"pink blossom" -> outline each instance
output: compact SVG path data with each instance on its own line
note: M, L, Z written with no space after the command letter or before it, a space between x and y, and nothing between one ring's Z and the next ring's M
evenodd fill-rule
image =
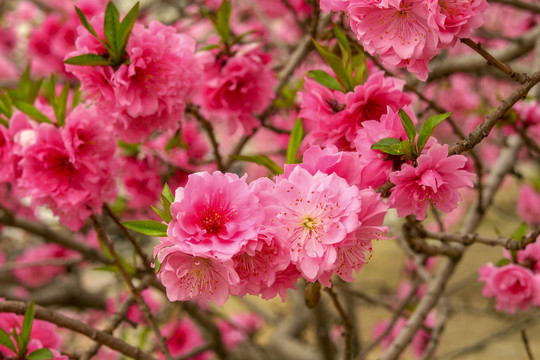
M164 243L156 248L158 259L161 263L161 267L157 275L159 279L165 287L168 299L171 301L184 301L194 299L199 299L205 302L213 301L218 305L223 305L226 301L230 293L231 286L237 284L239 280L238 276L233 267L233 261L229 259L225 260L214 259L191 255L183 252L179 245L171 245Z
M318 172L313 176L306 170L300 167L295 167L288 177L281 177L276 180L276 185L274 192L276 207L279 211L272 224L280 231L279 236L289 245L291 259L308 281L315 282L324 272L333 270L337 259L337 250L359 226L358 215L362 205L359 196L358 189L354 186L349 186L345 180L334 173L329 175Z
M143 314L140 310L137 304L133 304L128 310L126 315L127 319L133 323L138 324L143 324L147 322ZM148 306L152 312L156 312L160 309L160 304L155 297L151 293L150 289L146 289L140 292L143 299ZM107 312L112 316L117 310L118 304L122 303L128 298L127 294L121 293L117 302L114 298L107 298L106 304Z
M517 206L517 212L520 217L525 221L530 224L540 224L540 192L537 191L532 187L528 185L524 185L520 188L519 195Z
M328 14L332 11L337 12L346 10L349 4L350 0L321 0L320 2L320 6L322 11Z
M466 157L462 155L448 156L448 145L433 144L425 154L421 154L417 159L418 167L407 164L403 164L400 171L390 173L390 180L396 185L389 199L389 203L396 208L400 217L415 214L418 220L423 220L426 216L428 205L433 206L444 212L449 212L456 208L458 203L462 199L458 189L466 186L473 187L472 179L474 174L464 169L467 161Z
M466 38L470 36L472 30L478 28L483 25L484 21L482 14L488 7L486 0L439 0L433 8L430 20L439 25L438 35L443 46L447 45L454 46L459 38Z
M155 191L163 186L160 175L163 165L155 156L147 156L141 159L125 156L123 160L121 176L128 199L128 207L138 209L148 207L159 201L159 193Z
M410 97L402 91L404 82L394 78L385 77L382 72L376 72L368 77L364 84L356 86L353 92L345 93L336 90L331 92L327 89L320 89L321 85L311 84L308 89L312 89L303 98L302 110L299 115L306 120L308 128L312 128L305 141L311 145L316 144L323 145L334 144L341 150L354 150L354 141L358 132L363 126L363 122L369 120L379 120L387 111L389 106L394 112L410 103ZM317 116L321 108L323 116ZM306 80L307 85L311 80Z
M386 114L382 116L379 121L371 120L363 122L363 128L358 131L354 144L356 151L361 154L360 160L363 174L364 174L363 181L365 185L375 188L387 182L394 166L402 162L400 157L390 155L371 148L373 144L384 138L393 138L405 140L407 137L399 116L397 111L392 110L389 106ZM416 118L411 108L407 106L405 111L411 118L416 123Z
M491 263L480 267L479 272L480 276L479 281L485 282L482 292L485 297L495 297L497 303L496 308L499 310L504 310L510 313L515 313L516 309L528 310L532 304L540 307L540 274L534 274L528 269L518 265L511 264L500 267L496 267Z
M230 57L222 56L207 64L204 73L203 81L198 94L197 102L201 104L202 110L213 122L215 117L226 121L231 135L240 124L245 135L249 133L260 123L252 114L261 112L270 104L274 97L273 87L276 81L275 75L269 66L270 56L256 49L242 48Z
M357 0L351 2L347 10L351 20L351 28L368 53L381 56L383 63L405 67L412 72L421 80L425 80L427 76L427 62L437 54L439 41L438 28L427 21L430 15L429 8L434 4L436 0L402 0L390 1L378 4L374 1Z
M193 350L204 345L205 343L203 336L193 322L188 318L183 318L181 321L173 320L161 329L166 340L167 346L171 356L176 357L181 357ZM189 358L193 360L206 360L210 358L210 352L204 352L196 356ZM164 359L164 357L161 353L159 359Z
M29 249L14 261L21 265L13 270L13 275L22 283L30 287L36 288L44 285L49 282L58 275L66 272L66 266L56 265L32 266L32 264L41 262L45 260L65 260L78 257L75 252L56 244L43 244Z
M114 72L110 67L66 66L67 70L73 73L81 82L83 87L94 100L100 112L112 120L112 125L122 140L132 142L143 140L155 130L161 131L178 128L178 121L182 119L186 103L194 94L200 81L201 67L194 55L196 44L192 38L183 34L177 34L173 27L168 27L158 22L150 22L148 29L139 24L135 24L126 48L126 54L130 59L130 64L123 64ZM68 55L70 57L90 52L101 54L104 50L101 46L85 29L79 28L79 37L76 43L78 50Z
M225 259L237 254L251 241L256 241L261 223L264 218L264 211L257 198L250 190L245 180L233 174L198 172L200 173L191 174L185 187L177 189L175 200L171 206L171 214L173 218L168 227L168 237L171 242L179 247L182 251L199 256Z
M32 328L30 334L30 341L28 345L28 353L29 353L42 348L48 348L53 354L53 360L68 360L68 356L61 355L59 351L62 342L61 338L56 331L57 327L53 324L45 321L34 319ZM11 336L13 329L18 334L20 334L24 316L12 314L13 313L0 313L0 328L6 332L10 336L13 343L16 344L16 341ZM0 356L6 356L11 357L15 355L10 349L0 344Z

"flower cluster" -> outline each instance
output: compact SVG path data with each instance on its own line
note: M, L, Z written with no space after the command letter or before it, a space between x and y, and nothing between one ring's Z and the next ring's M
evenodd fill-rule
M360 189L346 180L354 173L346 166L355 159L333 148L326 151L317 148L307 152L304 164L287 166L284 175L277 176L274 181L263 177L248 185L245 178L230 174L201 172L190 175L186 186L177 189L175 199L170 208L172 219L168 226L167 237L154 249L161 265L158 276L166 288L169 300L187 300L193 298L212 300L221 306L230 294L242 296L246 294L260 295L267 299L279 294L284 298L286 289L293 287L299 275L311 282L319 281L327 286L331 286L330 279L334 273L346 281L351 281L366 261L365 254L371 251L371 240L382 238L387 230L382 224L387 207L372 189Z
M473 29L480 27L483 23L482 13L487 9L488 5L485 0L470 0L466 1L444 0L391 0L387 1L355 0L343 1L327 0L321 2L321 8L325 11L345 11L349 17L351 28L366 50L373 55L379 55L384 64L402 67L415 74L419 78L424 81L427 77L429 61L441 50L456 43L459 38L468 37Z
M518 309L523 310L527 310L532 306L540 306L540 236L534 243L530 244L523 250L517 252L514 257L506 251L506 259L512 259L516 263L510 263L500 266L496 266L492 263L482 266L479 270L479 281L485 282L482 292L485 297L494 297L497 303L496 306L497 310L503 310L513 314Z

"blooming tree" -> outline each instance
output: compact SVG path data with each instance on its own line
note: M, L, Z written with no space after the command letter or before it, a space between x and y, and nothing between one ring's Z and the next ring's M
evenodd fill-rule
M74 0L10 0L0 5L0 240L0 359L216 359L365 359L376 350L380 359L398 359L404 352L421 359L467 353L490 342L490 337L463 349L445 337L444 328L453 326L449 313L459 310L451 298L454 273L466 256L488 244L501 248L472 267L476 297L485 297L490 317L521 315L504 334L520 331L524 353L533 358L525 326L536 322L540 299L540 175L540 87L540 6L533 1L521 0L211 0L139 3ZM363 323L370 306L391 313ZM385 274L375 290L365 284L373 274ZM489 217L505 208L504 226ZM396 250L381 268L374 263L386 260L389 248ZM366 326L373 331L370 339L359 329Z

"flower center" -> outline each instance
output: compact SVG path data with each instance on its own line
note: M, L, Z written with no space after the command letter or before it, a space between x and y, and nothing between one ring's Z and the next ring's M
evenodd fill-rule
M302 225L309 230L311 230L315 227L317 226L317 221L310 217L306 217L301 224Z
M202 211L200 215L201 221L201 227L205 229L207 233L214 235L221 233L225 228L225 224L230 220L232 213L227 213L221 209L206 208Z

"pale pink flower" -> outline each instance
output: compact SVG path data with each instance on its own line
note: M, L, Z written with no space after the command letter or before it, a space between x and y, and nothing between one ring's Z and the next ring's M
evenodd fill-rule
M496 306L497 310L504 310L513 314L517 309L528 310L533 304L540 307L540 274L533 274L532 271L519 265L511 264L500 267L496 267L490 263L479 268L479 281L485 282L482 292L485 297L495 297L497 303Z
M377 4L373 1L356 0L351 2L347 10L351 20L351 28L363 45L366 51L373 55L379 55L384 63L405 67L412 72L421 80L425 80L427 76L427 62L437 54L439 40L438 27L429 23L428 19L430 15L429 9L436 0L403 0L391 1Z
M159 171L163 170L163 165L155 156L147 156L141 159L127 156L122 158L121 177L128 200L128 205L130 208L141 209L156 204L159 200L160 193L155 190L162 187L162 183Z
M198 94L197 101L201 106L201 110L213 121L221 119L226 121L231 135L240 124L245 135L249 133L260 123L252 114L261 112L270 105L274 97L273 87L276 82L275 74L269 66L270 56L257 49L246 48L242 48L230 57L222 56L208 63L205 68L203 80Z
M517 264L529 269L535 273L540 273L540 237L538 237L535 242L528 244L525 249L517 251L517 255L516 260L517 260ZM504 257L511 261L514 261L512 253L506 249L503 250Z
M459 38L466 38L470 36L472 30L478 28L484 24L483 13L488 7L486 0L439 0L431 10L430 20L439 26L438 35L443 46L449 45L454 46Z
M517 212L520 217L525 221L530 224L540 224L540 192L536 191L532 186L527 185L523 185L520 189L519 194L517 205Z
M77 254L73 251L56 244L44 244L27 249L25 253L16 258L15 262L21 265L13 270L13 274L18 281L30 287L36 288L44 285L49 282L58 275L62 274L66 272L66 267L59 265L27 266L27 264L37 263L46 260L51 260L55 259L60 260L65 259L76 258Z
M127 319L133 323L138 324L145 324L146 320L143 314L140 310L138 305L134 303L128 310L126 314ZM140 292L143 299L148 306L152 313L157 312L160 308L160 304L159 302L149 289L146 289ZM114 315L117 310L118 305L123 303L127 299L128 295L126 293L122 293L117 300L111 297L107 298L106 303L106 307L107 311L110 315Z
M444 212L449 212L456 208L458 203L462 198L458 189L464 187L473 187L472 179L474 174L464 169L468 158L462 155L448 156L448 145L433 144L425 154L421 154L417 160L417 167L407 164L403 164L400 171L390 173L390 180L396 185L389 199L391 206L397 209L398 216L403 217L414 213L418 220L423 220L426 216L428 206L432 206Z
M205 302L213 301L218 305L222 305L227 301L231 287L239 282L238 276L234 269L232 260L223 260L208 258L187 254L183 252L179 245L169 245L169 243L163 243L155 249L161 265L161 267L157 275L159 279L165 287L168 299L171 301L185 301L193 299L199 299Z
M276 274L274 283L269 287L261 290L261 297L267 300L272 299L279 294L282 302L285 302L287 293L287 289L296 289L295 285L298 280L301 276L301 274L298 270L296 265L290 264L286 269L282 271L278 271Z
M34 319L30 335L30 341L28 345L28 353L29 353L42 348L47 348L52 351L53 356L52 360L68 360L68 356L62 355L60 354L59 349L62 343L62 339L56 331L57 329L56 325L45 321ZM10 313L0 313L0 328L6 332L10 336L13 343L16 344L16 341L11 336L13 329L20 335L24 316ZM15 355L10 349L0 344L0 355L9 357L10 358Z
M275 205L279 212L274 219L273 224L279 231L278 235L287 243L290 250L291 260L296 265L306 279L312 282L317 281L324 272L334 270L337 258L337 250L359 226L358 213L361 209L358 188L348 185L346 181L335 174L329 175L319 172L312 176L307 170L300 167L295 167L288 177L280 177L276 179L276 186L274 190Z
M316 90L313 94L308 93L302 98L308 101L302 108L299 116L305 119L311 131L306 138L306 142L311 145L316 144L323 145L334 144L341 150L354 150L354 141L358 132L363 126L363 122L369 120L378 120L386 113L389 106L395 112L411 102L410 97L402 91L404 82L394 78L385 77L383 72L376 72L368 77L364 84L356 86L353 92L345 93L336 90L331 92L333 96L329 98L330 92L319 88L323 85L310 84L310 88ZM315 115L323 108L322 117Z
M187 354L191 351L206 344L204 338L197 327L195 325L190 319L186 317L179 321L175 319L162 328L162 332L166 340L167 346L171 356L176 357L181 357ZM212 355L208 352L204 352L196 356L189 358L192 360L208 360ZM164 359L163 354L159 354L159 359Z
M264 218L264 211L257 198L250 190L244 177L240 179L236 174L215 172L211 174L206 172L191 174L185 187L177 189L175 200L171 206L171 214L173 218L168 227L168 238L170 242L178 246L182 251L199 256L225 259L237 254L251 241L256 241L260 226Z
M349 4L350 0L321 0L320 3L320 7L322 11L328 14L332 11L337 12L346 10Z

